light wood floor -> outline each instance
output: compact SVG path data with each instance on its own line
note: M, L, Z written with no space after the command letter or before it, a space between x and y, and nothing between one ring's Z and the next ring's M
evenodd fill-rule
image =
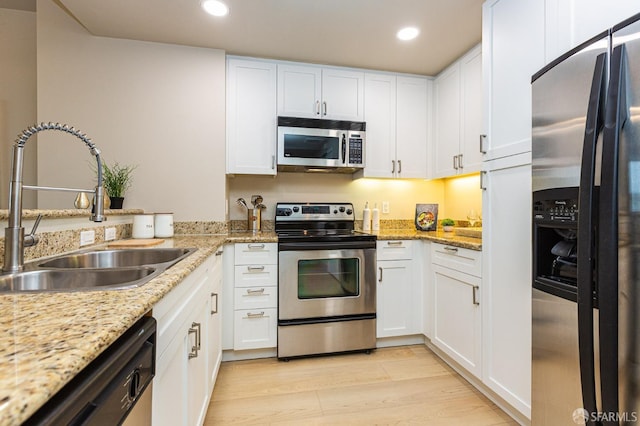
M423 345L377 349L370 356L363 353L299 359L283 362L274 358L257 360L226 362L222 364L205 421L205 426L246 424L257 425L515 425L516 423Z

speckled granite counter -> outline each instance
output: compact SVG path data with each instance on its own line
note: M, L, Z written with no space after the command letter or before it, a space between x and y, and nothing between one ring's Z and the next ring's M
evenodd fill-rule
M456 232L430 231L420 231L413 229L386 229L375 232L371 232L380 240L398 240L403 239L407 240L411 239L432 241L457 247L480 251L482 250L482 239L472 237L456 235Z
M127 290L64 293L12 294L0 294L0 425L17 425L23 422L80 371L141 317L153 308L155 304L223 244L242 242L277 242L277 237L274 232L254 233L232 233L228 235L193 236L179 236L165 241L160 247L198 247L197 251L141 287Z

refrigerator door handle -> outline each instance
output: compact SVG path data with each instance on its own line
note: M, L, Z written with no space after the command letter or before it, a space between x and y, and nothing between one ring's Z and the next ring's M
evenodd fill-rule
M618 221L618 184L620 132L627 118L626 81L626 49L623 43L612 50L609 84L603 138L599 216L598 261L598 293L600 348L600 368L602 400L602 409L604 413L617 413L619 409L618 372Z
M596 206L595 177L596 149L598 136L603 127L604 94L606 73L606 53L597 55L590 92L586 120L581 165L580 186L579 193L577 265L577 283L578 335L580 374L582 391L583 407L589 413L597 413L595 376L593 295L594 285L594 264L595 218L594 207ZM587 424L592 424L589 419Z

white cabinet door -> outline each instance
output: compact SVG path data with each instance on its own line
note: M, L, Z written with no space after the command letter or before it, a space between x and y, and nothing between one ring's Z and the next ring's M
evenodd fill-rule
M322 73L321 68L310 66L283 64L278 64L277 68L278 82L277 111L279 116L305 117L308 118L321 118L321 95Z
M153 389L152 393L153 403L153 426L167 426L186 425L188 408L187 389L187 365L186 360L188 352L188 338L186 333L180 333L167 348L162 357L158 359L156 367L156 374L153 380Z
M234 349L239 350L269 348L277 346L277 308L259 308L254 310L236 310L234 320L235 331L234 334Z
M461 100L460 87L460 64L456 63L436 77L434 85L435 107L434 171L434 177L443 177L455 175L458 171L458 157L460 146L460 104Z
M483 314L484 382L490 388L525 415L530 418L531 402L531 214L531 158L528 153L517 156L487 162L483 182L486 189L483 193Z
M484 129L483 133L487 135L486 147L487 151L487 160L531 151L531 76L545 64L545 2L537 0L489 0L483 4L483 24L482 47L483 55Z
M278 84L277 111L279 116L285 116L359 121L363 121L364 115L364 72L329 68L322 68L317 66L300 64L278 64Z
M227 66L227 144L227 174L255 174L276 175L275 163L276 147L276 65L268 62L236 59L228 59Z
M460 77L462 97L460 109L461 128L460 141L460 145L459 172L467 174L480 171L483 159L480 144L480 139L482 132L482 52L479 46L461 59Z
M479 302L480 278L437 265L433 265L434 318L432 342L439 348L475 376L481 377L482 369L481 358L482 352L481 329L481 312Z
M413 286L412 261L408 260L397 260L393 261L378 261L377 306L377 338L410 335L415 333L414 320L415 314L412 308L414 299Z
M429 112L430 93L432 84L430 80L426 78L397 76L397 121L396 144L397 176L403 178L427 178L427 155Z
M215 253L214 262L210 274L210 283L209 294L210 298L209 305L209 314L207 330L208 350L208 356L207 367L209 382L209 392L210 394L213 390L222 358L222 328L221 313L222 309L223 269L222 254L224 250L220 249Z
M194 319L188 330L188 345L189 353L187 357L187 388L188 410L187 416L188 420L187 425L198 425L203 424L208 406L208 400L209 392L207 368L208 354L208 342L207 337L208 333L209 301L206 297L199 300L197 311L193 315Z
M364 72L344 70L329 68L322 69L322 118L339 120L364 121Z
M365 104L364 108L366 125L366 147L364 177L394 178L392 161L396 159L396 75L366 73L365 78Z

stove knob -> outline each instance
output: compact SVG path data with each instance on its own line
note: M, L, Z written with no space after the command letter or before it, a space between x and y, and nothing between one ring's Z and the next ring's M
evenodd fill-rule
M347 215L350 215L354 212L350 209L347 209L346 211Z
M342 213L346 212L345 211L345 207L344 206L340 206L342 207L339 207L339 211Z
M338 210L334 210L333 213L336 214L338 213Z
M298 206L294 206L296 207L293 207L293 212L297 212L296 213L299 211L299 207Z
M291 209L285 209L284 211L284 215L286 216L290 216L292 213Z

